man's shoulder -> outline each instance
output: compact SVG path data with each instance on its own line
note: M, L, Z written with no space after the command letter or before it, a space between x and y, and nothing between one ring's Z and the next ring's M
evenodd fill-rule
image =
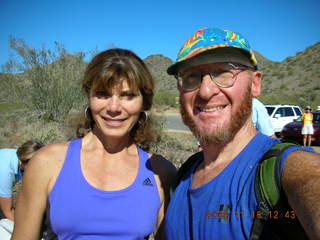
M283 155L283 159L287 159L290 155L290 158L296 158L298 155L299 157L303 156L307 153L313 153L313 154L310 155L313 156L314 153L315 155L315 156L320 155L311 147L305 147L298 145L294 145L286 150ZM309 154L305 155L308 157L305 158L308 158Z
M264 134L260 133L258 133L247 145L247 146L245 147L250 148L259 152L265 152L269 150L273 146L281 142L279 139L273 138Z
M320 158L320 153L316 152L312 147L304 147L297 145L298 146L294 146L285 151L283 158L287 160L290 159L301 159L304 161L309 161L309 159L315 160Z

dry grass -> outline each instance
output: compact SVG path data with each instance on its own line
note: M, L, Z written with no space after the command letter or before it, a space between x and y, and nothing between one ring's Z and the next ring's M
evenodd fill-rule
M7 112L0 115L0 148L16 148L29 139L36 138L42 141L46 144L67 141L73 138L76 138L76 127L83 119L84 113L78 112L69 115L65 121L46 121L39 119L30 112L19 109L21 110ZM160 137L157 143L151 147L151 152L163 155L164 157L173 162L175 166L179 167L189 156L197 150L196 140L192 135L182 132L165 132L160 128L157 133ZM160 124L164 120L159 117Z
M151 150L153 152L160 154L170 161L178 168L179 168L184 161L191 155L197 151L197 147L196 140L191 134L180 132L165 132L162 137L161 141L156 144Z

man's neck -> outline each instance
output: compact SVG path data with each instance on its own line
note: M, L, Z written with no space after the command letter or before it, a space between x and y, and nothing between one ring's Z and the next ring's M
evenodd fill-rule
M254 127L252 122L248 120L248 123L239 130L234 137L230 142L224 145L210 144L204 145L203 150L204 160L197 168L192 180L192 188L197 188L202 186L210 181L222 172L229 163L247 146L252 139L257 133L256 129Z
M253 125L251 121L250 121L242 127L236 134L231 141L226 144L222 145L218 145L215 143L203 146L204 162L205 166L224 164L223 165L230 163L248 144L257 133L257 132Z

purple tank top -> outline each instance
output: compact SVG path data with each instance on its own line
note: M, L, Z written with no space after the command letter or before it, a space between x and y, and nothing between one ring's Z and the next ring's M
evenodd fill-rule
M82 172L80 162L80 156L82 139L74 139L70 144L68 148L64 164L54 186L49 196L49 200L47 212L47 223L50 233L48 239L52 239L56 238L60 240L74 239L79 240L98 240L102 239L115 240L134 240L143 239L154 231L156 224L158 211L160 207L160 202L159 195L153 172L151 168L148 154L138 147L139 157L139 169L135 180L130 186L124 189L115 191L106 191L98 189L89 184L85 179Z

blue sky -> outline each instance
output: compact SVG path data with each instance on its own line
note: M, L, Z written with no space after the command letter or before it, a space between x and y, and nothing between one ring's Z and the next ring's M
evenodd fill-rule
M237 1L193 0L176 1L172 0L86 0L1 0L0 5L0 65L4 65L12 51L9 46L9 35L23 39L29 45L37 48L44 44L51 49L55 41L62 43L70 53L80 50L87 52L96 48L100 51L113 46L130 49L143 58L153 54L161 54L174 60L178 51L185 40L201 27L215 27L232 30L243 34L250 41L252 48L273 61L280 61L299 52L320 41L320 0L262 0L258 1L248 0Z

